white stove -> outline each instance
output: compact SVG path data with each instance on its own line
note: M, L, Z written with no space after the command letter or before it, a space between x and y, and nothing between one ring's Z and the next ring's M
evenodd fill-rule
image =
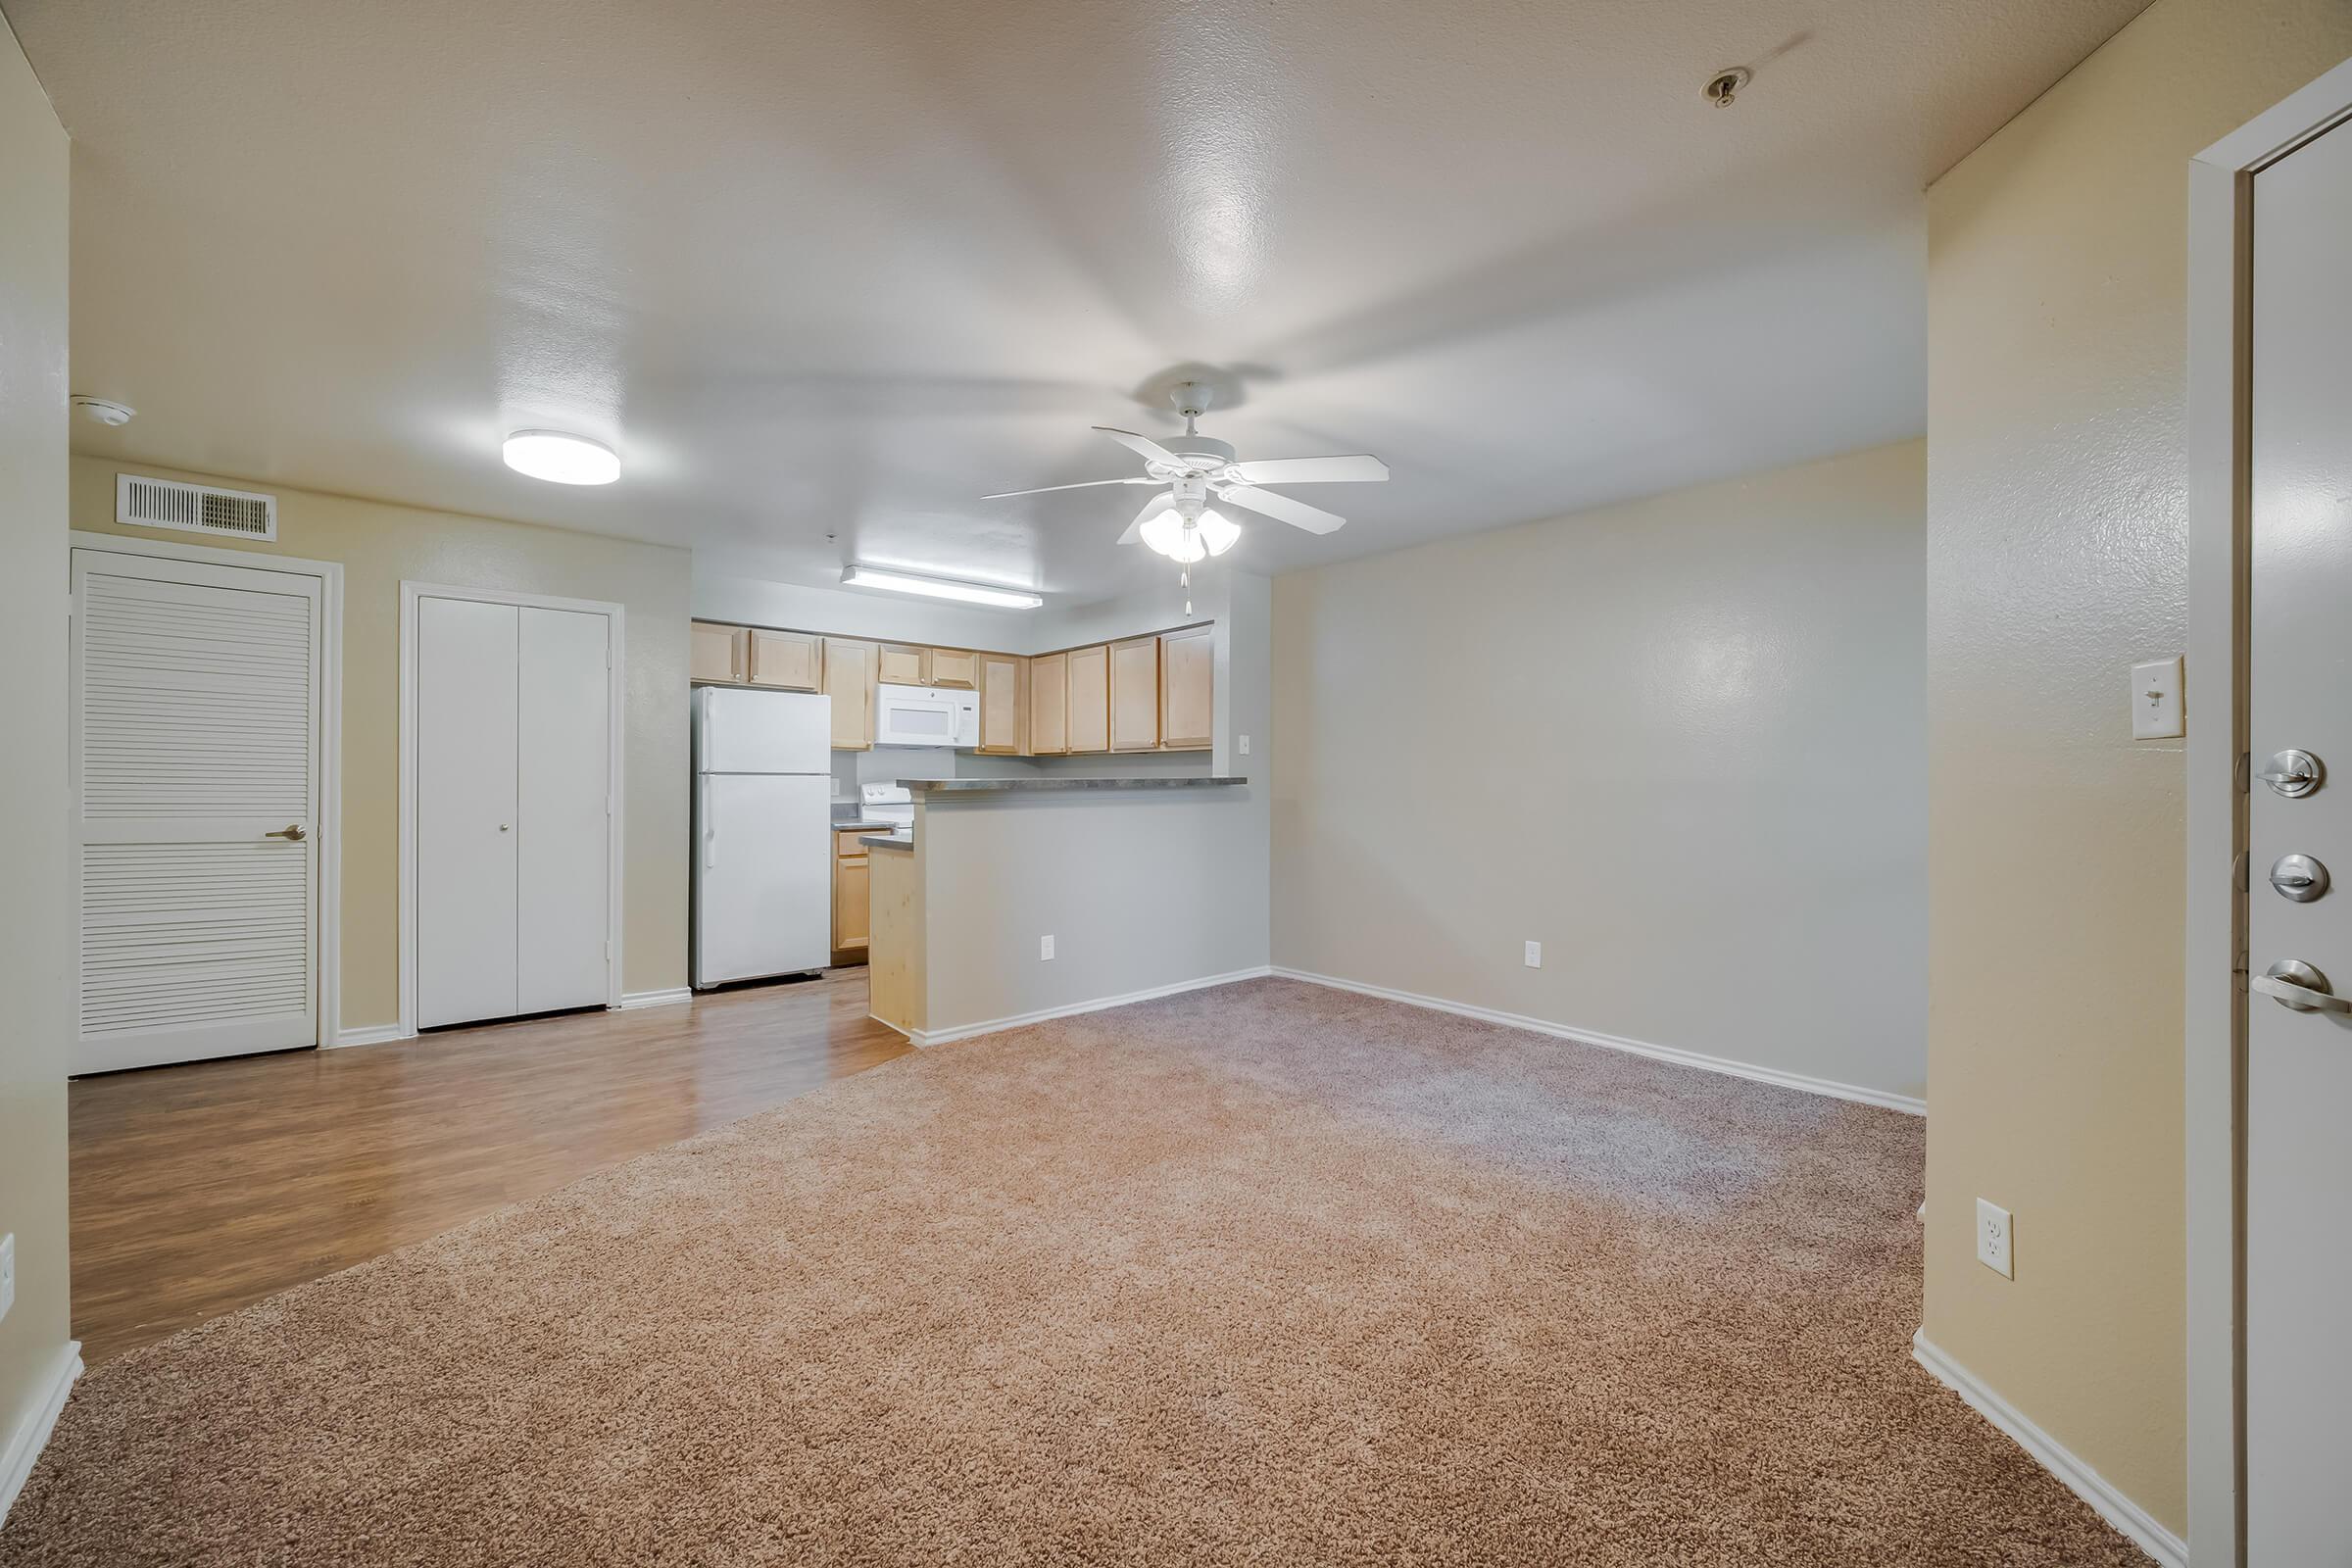
M860 786L862 819L889 824L892 836L912 840L913 808L910 790L901 784L876 782Z

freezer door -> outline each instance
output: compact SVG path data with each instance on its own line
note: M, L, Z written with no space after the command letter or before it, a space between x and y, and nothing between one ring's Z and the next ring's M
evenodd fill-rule
M829 961L831 935L830 775L704 773L696 777L696 835L694 868L693 984L699 988L728 981L821 969Z
M694 754L698 772L751 773L830 773L830 697L820 695L708 687L696 688Z

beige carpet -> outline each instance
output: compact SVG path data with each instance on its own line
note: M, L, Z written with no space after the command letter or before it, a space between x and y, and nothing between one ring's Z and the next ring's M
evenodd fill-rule
M6 1564L2125 1564L2146 1560L1907 1358L1919 1312L1919 1120L1287 982L1261 981L1041 1026L915 1055L118 1358L85 1380L0 1538Z

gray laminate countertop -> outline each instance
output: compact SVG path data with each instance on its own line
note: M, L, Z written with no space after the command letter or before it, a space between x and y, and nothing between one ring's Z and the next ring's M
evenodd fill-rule
M971 795L1066 791L1162 790L1234 786L1250 782L1243 776L1189 775L1150 777L1042 777L962 778L938 780L899 780L918 799Z
M863 846L911 851L914 841L909 837L900 837L886 832L862 836L859 841Z

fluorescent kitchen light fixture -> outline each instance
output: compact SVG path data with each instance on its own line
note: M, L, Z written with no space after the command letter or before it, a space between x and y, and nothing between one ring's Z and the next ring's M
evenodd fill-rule
M1045 601L1037 594L995 586L929 577L860 565L846 567L842 580L845 586L864 587L1003 608L1035 609Z
M599 485L612 483L619 477L620 464L614 451L591 439L557 431L536 429L515 431L506 438L503 451L505 465L520 473L546 481L576 485Z

